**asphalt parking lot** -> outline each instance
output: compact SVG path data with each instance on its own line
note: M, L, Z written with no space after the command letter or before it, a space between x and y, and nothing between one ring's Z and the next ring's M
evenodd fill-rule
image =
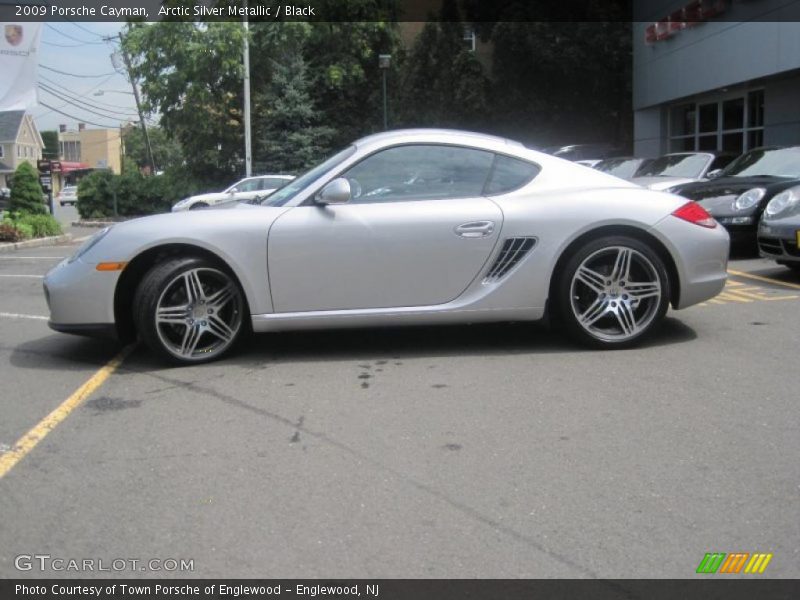
M732 260L730 284L718 299L669 315L664 327L643 349L598 353L575 347L559 333L525 324L261 335L248 342L230 359L201 367L165 368L138 347L69 414L37 427L121 351L113 344L59 334L48 330L40 276L74 250L74 244L0 255L0 460L34 429L41 438L0 479L0 577L93 576L91 572L18 571L15 556L43 554L62 559L193 560L193 571L124 570L119 576L439 578L571 577L691 577L706 552L770 552L774 555L763 577L800 577L800 450L797 361L800 324L800 279L785 268L754 257Z

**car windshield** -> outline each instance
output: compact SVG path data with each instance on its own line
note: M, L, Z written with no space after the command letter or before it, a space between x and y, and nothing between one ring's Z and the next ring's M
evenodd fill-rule
M596 169L611 175L622 178L628 178L633 177L637 170L642 164L642 160L637 158L613 158L603 160L595 166Z
M299 193L318 179L327 172L340 164L355 153L356 147L351 145L326 160L297 178L290 183L268 197L262 204L264 206L283 206L296 196Z
M640 169L636 174L637 177L672 177L695 178L700 177L712 156L706 154L675 154L662 156Z
M723 176L741 177L768 176L790 178L800 178L800 147L789 148L755 149L744 154L731 163L723 172Z

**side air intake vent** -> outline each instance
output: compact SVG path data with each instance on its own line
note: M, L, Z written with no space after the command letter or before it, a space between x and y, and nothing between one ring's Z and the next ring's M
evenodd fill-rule
M503 242L503 246L496 260L488 272L483 281L485 283L492 283L500 280L518 264L536 245L536 238L530 237L516 237L507 239Z

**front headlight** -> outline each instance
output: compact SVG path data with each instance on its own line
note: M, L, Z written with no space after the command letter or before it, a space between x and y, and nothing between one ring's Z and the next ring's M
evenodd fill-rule
M780 216L788 216L800 208L800 185L783 191L772 198L765 208L765 219L776 218Z
M77 260L103 239L109 232L113 226L109 226L102 229L95 234L83 243L73 255L66 262L71 263Z
M753 208L764 196L767 191L763 188L753 188L739 195L734 202L733 207L735 211L745 211Z

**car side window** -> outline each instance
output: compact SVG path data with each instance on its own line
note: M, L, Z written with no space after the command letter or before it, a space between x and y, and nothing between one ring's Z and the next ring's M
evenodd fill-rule
M476 197L481 195L493 161L493 153L465 147L441 145L405 145L390 148L369 156L343 174L350 182L353 203L367 203Z
M492 169L491 174L484 191L485 195L491 195L505 193L519 188L531 181L541 170L539 166L522 160L502 155L497 155Z
M264 178L261 185L260 189L265 190L271 190L278 189L289 183L289 180L280 178Z
M723 155L721 156L717 156L713 161L708 171L711 171L724 168L733 161L737 157L734 155Z
M236 185L239 192L247 192L258 191L260 188L260 179L250 179L242 182Z

